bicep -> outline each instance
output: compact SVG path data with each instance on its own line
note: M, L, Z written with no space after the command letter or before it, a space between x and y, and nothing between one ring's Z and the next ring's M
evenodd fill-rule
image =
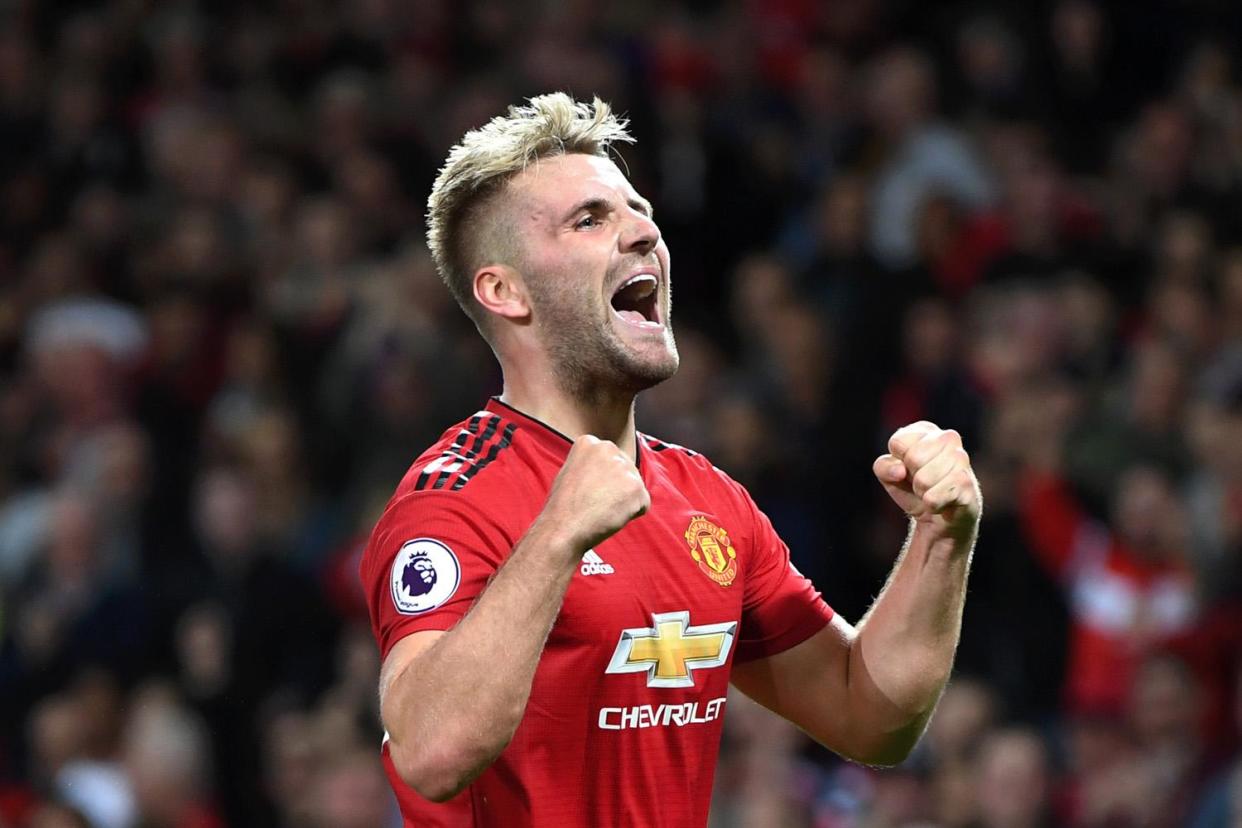
M792 722L828 748L847 753L849 717L848 688L851 643L857 635L855 628L839 616L834 616L824 629L802 642L780 653L734 665L731 680L735 687L760 704Z

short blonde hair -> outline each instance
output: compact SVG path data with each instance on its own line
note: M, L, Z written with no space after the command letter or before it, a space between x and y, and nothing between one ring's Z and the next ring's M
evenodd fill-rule
M488 240L497 237L481 220L485 205L511 179L539 158L568 154L585 154L607 157L612 143L635 141L627 130L628 121L613 114L610 105L595 96L591 104L576 101L561 92L532 97L525 106L511 106L505 115L495 117L483 127L467 132L449 154L434 183L428 202L427 242L440 275L464 311L476 322L480 323L471 283L474 270L486 263L481 257L496 255L497 251L484 249Z

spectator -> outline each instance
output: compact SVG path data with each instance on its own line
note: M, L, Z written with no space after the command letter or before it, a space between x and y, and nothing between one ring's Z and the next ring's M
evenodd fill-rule
M964 433L988 497L955 678L914 761L887 773L842 764L740 699L731 700L713 823L847 826L1220 825L1237 809L1236 689L1242 625L1242 178L1239 20L1226 3L1124 7L1081 0L922 10L900 3L666 3L621 11L552 4L197 4L193 9L108 0L87 4L8 4L0 13L0 556L0 823L7 828L166 825L358 826L392 824L377 751L376 658L360 635L356 556L387 496L416 453L499 388L490 356L439 281L422 238L425 197L449 142L523 96L554 87L612 100L641 139L624 157L675 255L680 375L641 399L640 429L699 451L746 484L835 609L854 619L865 611L906 529L880 497L869 466L894 426L925 417Z
M1047 751L1041 739L1031 731L1011 729L992 732L981 748L978 759L980 787L978 794L979 814L977 824L983 828L1036 828L1053 825L1050 812L1051 776Z

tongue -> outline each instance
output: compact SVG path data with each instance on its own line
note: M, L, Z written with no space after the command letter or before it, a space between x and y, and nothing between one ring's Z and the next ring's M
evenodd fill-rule
M638 324L646 321L645 316L640 312L633 310L621 310L616 312L624 320L633 324Z

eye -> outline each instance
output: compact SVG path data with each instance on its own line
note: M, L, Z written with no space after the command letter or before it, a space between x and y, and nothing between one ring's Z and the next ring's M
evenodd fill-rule
M584 216L576 222L575 229L589 229L599 225L599 219L593 215L589 214Z

